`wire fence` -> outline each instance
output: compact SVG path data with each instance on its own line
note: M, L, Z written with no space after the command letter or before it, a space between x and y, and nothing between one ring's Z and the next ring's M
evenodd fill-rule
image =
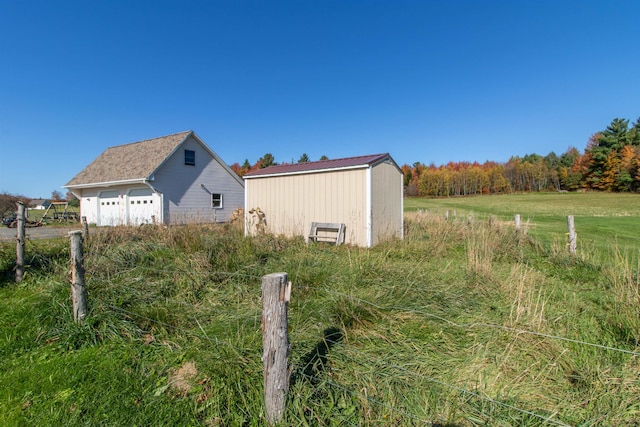
M140 319L168 330L208 342L217 347L224 346L240 353L253 353L259 357L255 347L240 347L227 338L218 336L206 331L208 324L216 321L216 308L207 307L208 313L195 309L193 315L187 315L190 326L180 326L148 315L115 303L109 298L93 292L91 287L97 282L118 282L120 286L147 275L157 277L179 275L197 287L207 286L212 279L232 285L236 281L259 282L263 276L237 271L190 271L186 269L162 268L134 264L126 267L100 273L93 279L90 265L88 285L90 305L107 309L123 317ZM533 418L550 425L570 426L558 418L558 412L544 414L530 408L522 408L472 389L456 385L413 369L410 364L405 365L370 353L352 345L345 344L343 340L332 341L329 337L326 344L333 349L325 355L329 364L339 365L333 356L345 358L356 364L369 364L374 372L384 368L414 379L416 383L427 382L466 396ZM303 285L297 288L294 282L294 296L296 289L310 291L359 303L389 314L406 313L421 317L425 321L435 321L446 327L460 330L491 329L514 335L528 335L550 340L569 343L594 349L636 357L640 355L637 348L631 350L573 338L487 322L459 322L433 312L426 307L409 307L394 305L384 305L350 294L334 290L327 286L315 286ZM435 425L439 422L369 395L360 389L341 384L328 376L321 378L325 384L345 392L372 405L394 413L412 423L424 425ZM251 323L257 330L260 325L260 307L254 306L246 313L248 305L243 305L234 320ZM98 252L90 252L84 255L89 264L103 262L118 264L122 263L106 254ZM164 301L194 309L194 301L164 297ZM318 379L300 368L293 371L310 381ZM405 345L420 345L405 337ZM301 343L307 347L315 341ZM229 312L227 307L221 311ZM256 293L253 298L260 298Z
M349 294L331 289L326 286L310 286L306 285L296 288L294 283L294 289L322 293L363 304L385 313L408 313L422 317L426 320L435 321L447 327L468 330L476 328L493 329L516 335L524 334L546 339L572 343L578 345L638 357L640 353L637 349L632 350L605 345L557 335L497 324L480 322L460 323L430 311L426 308L405 307L392 305L383 305ZM543 414L529 408L522 408L473 390L450 383L414 370L407 366L373 355L354 346L343 345L341 350L336 349L340 356L349 359L352 363L372 365L374 371L381 367L397 372L421 382L431 383L463 395L537 419L543 424L563 426L570 426L557 418L558 412ZM215 310L207 315L201 312L190 319L196 327L181 327L113 304L107 301L99 301L102 306L116 313L132 318L138 318L184 335L207 341L216 346L225 346L242 353L255 352L255 347L241 348L226 339L207 333L204 327L207 323L206 316L215 319ZM189 272L173 268L161 269L153 267L134 266L107 275L108 280L130 279L140 274L151 273L155 276L181 274L196 285L203 282L215 278L230 282L237 280L257 282L263 277L239 272ZM404 418L409 422L435 426L437 422L388 403L326 377L322 379L325 384L348 393L358 399L366 401L371 405L390 411ZM256 306L255 311L235 319L251 322L258 328L260 324L260 311ZM309 380L318 380L315 376L298 369L295 373ZM193 302L166 298L172 303L193 307ZM329 339L327 345L337 348L342 342ZM89 254L92 256L114 261L101 254ZM332 364L332 354L327 354L327 363Z

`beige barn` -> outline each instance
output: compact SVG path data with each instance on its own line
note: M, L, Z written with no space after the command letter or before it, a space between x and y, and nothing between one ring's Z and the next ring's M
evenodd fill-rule
M344 234L341 243L370 247L384 240L403 237L403 176L401 170L388 153L304 163L279 165L253 171L245 175L245 234L254 234L262 229L266 232L291 236L304 236L308 241L312 223L330 223L344 225Z

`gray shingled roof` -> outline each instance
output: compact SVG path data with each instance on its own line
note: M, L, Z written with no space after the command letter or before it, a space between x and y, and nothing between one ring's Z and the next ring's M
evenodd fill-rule
M352 168L361 166L364 167L373 165L388 158L393 161L387 152L382 154L378 154L344 158L292 164L284 164L272 166L265 168L252 171L244 175L245 178L257 177L260 176L310 172L334 169Z
M189 130L184 132L108 148L98 157L67 183L64 187L71 187L83 185L150 178L153 173L167 158L193 131Z

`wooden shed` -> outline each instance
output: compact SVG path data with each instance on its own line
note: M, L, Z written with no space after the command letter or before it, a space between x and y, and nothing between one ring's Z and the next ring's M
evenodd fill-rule
M311 228L313 224L338 224L342 226L343 234L338 242L360 246L370 247L383 240L403 237L403 173L389 153L320 161L279 165L253 171L245 175L245 234L254 234L261 231L289 236L304 236L307 240L318 231Z

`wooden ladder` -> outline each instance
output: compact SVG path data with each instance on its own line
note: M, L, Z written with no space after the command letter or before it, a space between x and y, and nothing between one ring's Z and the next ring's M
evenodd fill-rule
M325 242L334 243L337 245L344 243L345 233L345 224L341 223L332 223L312 222L308 238L308 242Z

